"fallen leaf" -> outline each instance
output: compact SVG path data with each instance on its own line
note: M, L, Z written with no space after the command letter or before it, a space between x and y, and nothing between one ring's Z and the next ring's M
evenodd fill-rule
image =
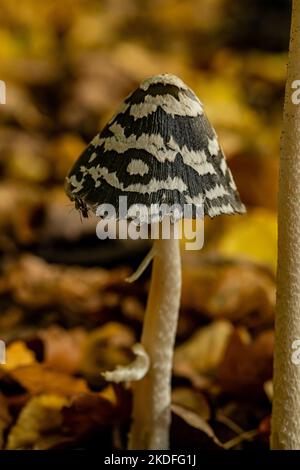
M9 376L31 394L33 395L44 394L60 394L63 396L71 396L76 393L85 392L88 390L85 380L73 377L61 372L52 370L46 366L37 363L32 365L22 367L9 371Z
M221 443L215 434L211 426L201 417L194 412L181 406L176 404L172 404L171 409L174 414L180 418L187 424L191 427L198 431L205 434L214 444L221 448L223 447Z
M221 236L216 248L221 255L229 257L238 257L247 259L264 265L271 269L274 274L276 272L277 258L277 217L275 212L266 209L258 208L250 211L244 216L235 220L228 224L225 233Z
M103 395L95 393L83 394L85 393L74 396L71 400L62 410L63 424L66 434L71 436L76 440L97 430L111 426L116 417L116 409L112 402Z
M0 450L2 450L4 446L5 438L5 433L12 421L12 418L10 414L7 402L5 398L1 393L0 395Z
M193 310L212 319L223 318L233 321L238 321L251 327L272 324L274 316L275 296L275 282L268 272L261 267L251 263L243 262L236 262L220 258L212 259L208 258L198 265L184 265L183 274L182 307Z
M172 403L192 411L206 421L210 420L211 414L211 410L207 399L202 392L196 391L189 387L176 387L172 392Z
M250 441L257 437L258 433L257 428L253 430L247 431L236 436L230 440L224 443L223 446L225 450L229 450L234 448L236 447L245 441Z
M113 307L118 306L119 298L116 292L108 292L108 289L121 284L130 271L126 268L117 268L113 270L109 270L100 268L88 268L56 265L48 263L39 257L27 254L21 257L17 263L10 263L7 267L7 272L9 287L14 297L15 301L29 309L52 308L59 308L64 312L68 312L74 316L77 314L83 315L83 311L86 316L101 312L104 308L111 307L111 297L115 293L115 302Z
M69 402L65 397L49 394L34 397L28 402L22 410L15 424L10 431L8 435L6 450L23 449L39 449L42 436L52 434L52 440L51 445L55 442L62 440L60 435L61 431L62 419L61 409Z
M223 320L219 320L198 330L185 342L176 348L174 355L174 371L175 375L184 376L189 378L195 375L208 374L210 375L215 373L223 358L224 353L233 330L233 326L230 322Z
M34 354L26 345L23 341L15 341L10 343L6 349L6 363L0 365L0 369L6 371L10 371L22 366L27 366L36 363L36 358Z
M43 357L43 363L50 367L50 368L71 374L75 373L78 369L82 356L83 344L86 338L86 332L81 328L77 328L69 330L66 330L56 325L53 325L48 328L38 332L38 336L42 339L44 348Z
M237 328L233 333L228 343L222 362L219 364L218 377L219 382L223 390L236 396L257 397L264 395L264 383L272 377L274 340L274 330L268 330L261 333L252 341L245 329Z

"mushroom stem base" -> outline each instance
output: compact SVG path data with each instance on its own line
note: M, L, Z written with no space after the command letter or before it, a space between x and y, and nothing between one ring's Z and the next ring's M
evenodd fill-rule
M181 287L181 269L179 241L174 239L168 240L156 240L154 244L155 254L153 263L151 284L145 316L141 342L150 358L150 367L148 372L142 380L134 384L133 401L133 421L129 441L129 449L139 450L144 449L169 449L169 433L171 417L170 407L171 403L171 384L173 353L177 327Z

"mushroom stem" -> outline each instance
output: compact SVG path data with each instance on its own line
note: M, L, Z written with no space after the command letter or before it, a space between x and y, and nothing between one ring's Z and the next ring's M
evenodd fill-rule
M155 254L153 263L151 284L145 316L141 342L150 358L150 367L148 372L142 380L134 384L133 411L133 421L129 441L129 449L135 450L150 449L169 449L169 432L171 417L170 407L171 403L171 384L173 352L175 340L180 303L181 281L180 241L173 238L168 240L164 239L155 240L154 244Z
M299 206L300 196L300 143L299 139L300 121L300 106L298 99L293 99L295 84L298 89L300 74L300 4L299 0L293 0L293 7L290 46L281 146L278 209L278 245L277 298L275 322L274 391L272 419L272 428L271 445L272 449L289 450L300 450L300 370L298 357L300 334L300 210ZM299 93L296 89L296 98Z

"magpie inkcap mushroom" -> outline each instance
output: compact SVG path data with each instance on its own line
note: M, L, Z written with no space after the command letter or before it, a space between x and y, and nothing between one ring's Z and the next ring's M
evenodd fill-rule
M66 180L66 192L84 216L89 209L95 212L101 204L113 204L117 218L130 218L130 208L141 205L149 210L162 204L171 207L175 205L185 209L185 205L189 205L191 218L197 218L202 207L201 215L213 216L246 212L241 201L215 132L204 113L202 104L191 89L174 75L163 74L144 80L137 89L125 99L121 108L105 127L92 141L73 166ZM149 367L142 379L140 374L133 391L133 421L130 434L129 449L167 449L169 444L172 361L180 302L181 278L180 245L173 233L169 239L160 238L155 240L152 251L143 266L153 257L152 277L144 321L141 343L148 360L143 360ZM127 197L128 212L122 215L119 210L119 197ZM110 374L110 378L124 376L128 373L123 369L116 374ZM162 216L159 211L158 216L160 222Z
M197 207L203 204L204 214L213 217L222 214L244 213L245 209L241 201L215 132L204 113L202 104L192 90L174 75L162 74L143 81L138 88L125 99L123 105L101 132L97 134L73 166L66 180L66 192L82 211L85 216L88 208L95 212L99 204L108 203L115 207L118 218L119 196L127 196L128 208L140 203L148 208L162 204L171 205L176 204L183 206L190 203L192 210L192 217L197 217Z

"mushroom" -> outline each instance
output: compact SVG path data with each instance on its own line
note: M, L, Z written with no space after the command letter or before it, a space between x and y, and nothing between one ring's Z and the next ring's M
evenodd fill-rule
M185 203L191 205L193 218L197 218L197 208L202 204L205 215L212 217L222 214L244 213L245 210L217 139L216 134L205 115L201 103L192 90L174 75L163 74L147 79L127 98L119 111L89 145L72 168L66 180L66 192L83 214L89 209L96 211L99 204L108 203L113 205L119 218L118 205L120 196L127 196L129 207L142 204L149 209L155 205L166 204L170 206L176 204L183 208ZM181 278L180 245L172 230L170 239L155 239L151 254L154 258L150 290L144 321L141 343L149 358L149 371L134 384L132 424L129 442L130 449L168 449L169 442L172 360L180 302Z
M299 365L300 349L300 227L299 211L300 185L299 179L300 171L300 148L299 141L300 119L300 102L299 98L300 88L299 74L300 66L300 2L295 0L293 2L287 76L280 155L280 170L278 200L278 254L277 277L277 295L275 317L274 385L271 432L271 448L275 450L300 450L300 369Z

